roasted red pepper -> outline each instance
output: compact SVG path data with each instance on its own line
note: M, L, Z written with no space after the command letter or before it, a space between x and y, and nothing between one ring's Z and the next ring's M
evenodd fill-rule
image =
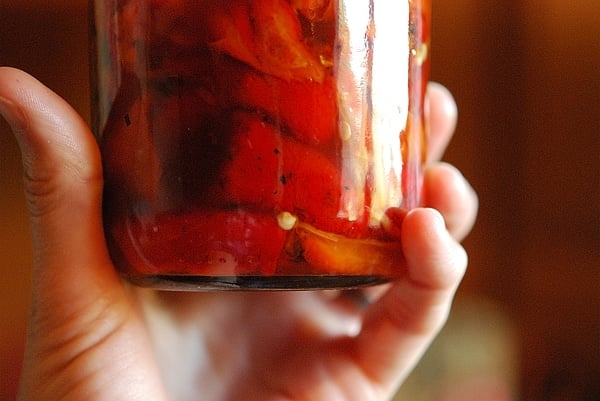
M419 178L423 137L422 110L428 51L429 10L413 9L411 15L378 15L376 22L367 5L323 0L106 0L95 5L114 34L104 37L106 55L115 52L110 62L99 66L102 83L110 84L100 100L110 113L101 117L101 143L106 177L105 218L109 244L114 258L130 276L161 275L184 275L215 276L352 275L394 277L401 273L395 266L402 263L401 247L384 233L379 220L389 206L416 206L419 197L414 184ZM400 60L384 56L397 50L395 38L404 28L409 36L402 51L411 51ZM401 68L400 80L386 87L390 79L373 80L378 70L393 74ZM380 107L399 92L413 103ZM419 7L420 1L409 1L401 9Z
M119 220L112 228L110 233L117 243L118 250L127 262L133 274L164 275L192 274L221 276L254 274L259 275L270 275L274 273L277 259L284 245L285 233L278 225L277 219L271 215L233 210L229 211L225 210L213 211L207 210L179 214L175 213L158 214L147 216L130 216Z
M259 114L242 112L233 117L233 125L236 129L232 136L231 155L222 172L222 182L218 190L224 190L219 196L225 203L240 204L247 207L278 212L288 212L305 222L315 225L319 229L357 236L365 233L367 216L358 221L349 221L338 216L342 191L352 190L342 179L339 168L324 154L315 148L303 144L288 136L282 134L275 126L263 120Z

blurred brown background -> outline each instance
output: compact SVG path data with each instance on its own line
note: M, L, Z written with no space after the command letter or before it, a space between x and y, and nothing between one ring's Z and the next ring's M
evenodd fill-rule
M459 294L450 323L397 398L405 400L535 400L600 401L600 3L596 0L535 0L501 1L434 0L433 43L433 79L446 84L455 95L461 115L456 137L446 157L460 168L480 193L481 211L477 226L465 243L471 258L470 269ZM0 0L0 64L24 68L71 102L87 119L89 115L87 57L87 2L50 0ZM17 148L5 122L0 121L0 367L0 400L13 399L21 363L30 277L31 247L21 181L21 167Z

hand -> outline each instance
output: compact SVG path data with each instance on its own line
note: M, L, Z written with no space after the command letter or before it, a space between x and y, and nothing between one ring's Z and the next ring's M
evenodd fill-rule
M362 291L341 291L246 293L169 293L137 288L121 283L109 258L103 236L101 218L102 175L99 151L87 125L67 103L26 73L10 68L0 68L0 112L12 127L21 148L34 245L33 292L20 399L105 400L333 400L389 400L445 322L456 289L465 271L468 257L459 242L472 228L477 208L477 198L458 170L437 161L453 133L457 109L449 93L437 84L429 85L431 137L424 192L427 208L416 209L401 217L391 213L392 231L401 239L408 269L406 277L395 283ZM370 302L357 301L363 294Z

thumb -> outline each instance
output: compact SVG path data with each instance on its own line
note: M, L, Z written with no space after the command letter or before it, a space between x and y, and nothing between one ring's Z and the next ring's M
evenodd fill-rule
M11 126L21 149L24 168L24 183L31 221L34 255L31 310L21 391L23 399L34 397L38 399L94 399L90 395L107 397L105 386L116 393L112 399L138 399L141 393L151 391L156 395L162 392L145 381L151 377L155 387L160 383L148 357L151 353L149 343L140 314L112 266L104 241L101 216L102 171L99 151L94 138L82 118L62 99L32 77L21 71L5 67L0 69L0 112ZM147 367L145 372L135 371L138 365Z
M59 297L72 304L74 299L97 298L98 293L91 294L87 285L93 281L97 290L103 293L119 282L113 270L104 244L101 220L102 173L99 152L94 139L82 118L62 99L32 77L19 70L8 68L0 68L0 111L9 123L21 149L24 171L24 184L30 217L34 249L34 291L41 291L47 300L50 295L55 302L54 289L60 289ZM78 284L68 286L69 281ZM90 268L91 263L99 267Z

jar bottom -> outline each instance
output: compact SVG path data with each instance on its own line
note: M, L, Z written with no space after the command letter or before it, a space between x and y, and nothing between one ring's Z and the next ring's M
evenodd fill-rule
M221 276L173 275L146 275L126 278L135 285L161 290L182 291L209 291L213 290L252 291L297 290L350 289L387 283L391 280L387 277L372 275L338 275L316 276L259 276L255 275Z

